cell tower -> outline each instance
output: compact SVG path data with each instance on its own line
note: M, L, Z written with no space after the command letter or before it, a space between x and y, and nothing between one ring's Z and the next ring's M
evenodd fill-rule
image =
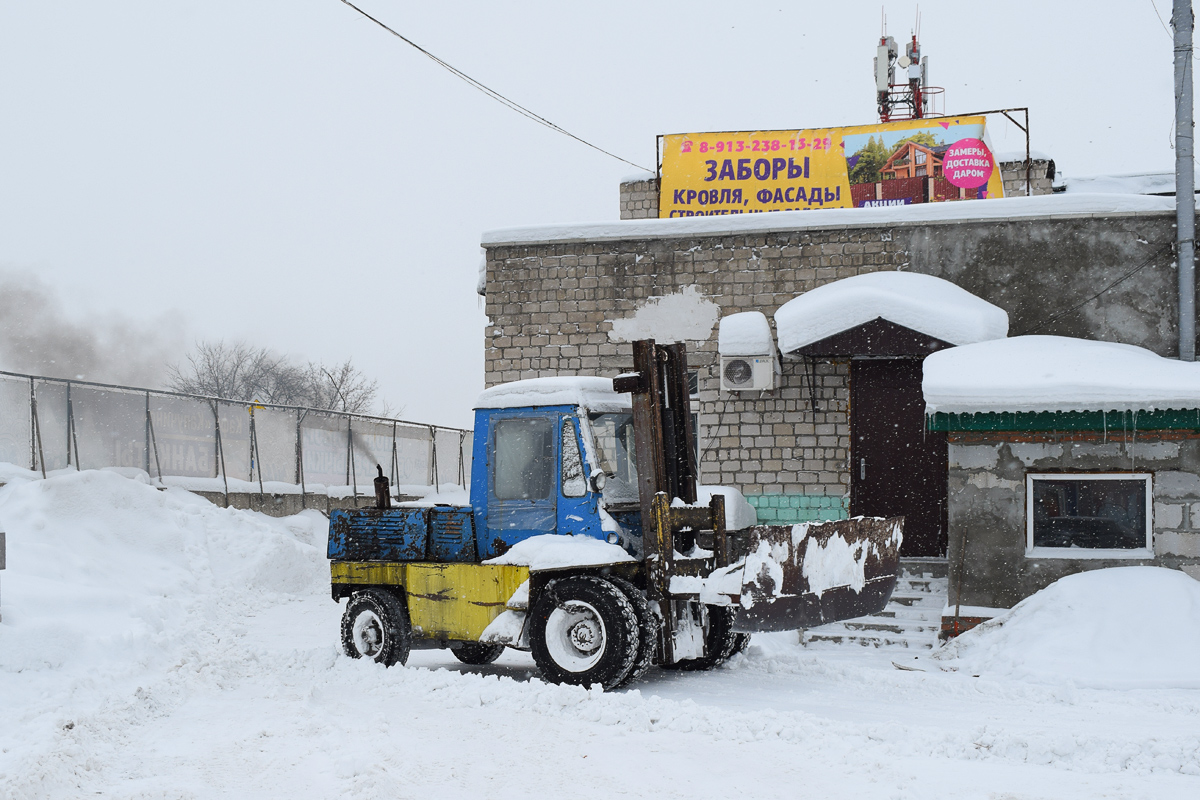
M928 56L922 56L919 41L920 16L918 11L917 23L913 33L911 43L907 44L904 55L900 55L894 38L886 34L886 21L885 17L875 60L875 73L878 110L881 122L943 116L943 88L928 85ZM906 72L906 81L897 82L897 67Z

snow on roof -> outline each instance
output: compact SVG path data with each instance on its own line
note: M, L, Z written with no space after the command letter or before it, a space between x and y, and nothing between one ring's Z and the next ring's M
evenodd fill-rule
M1156 195L1174 195L1176 186L1176 177L1174 172L1143 172L1110 175L1072 176L1066 182L1066 192L1071 194L1076 193L1094 193Z
M479 396L474 407L491 409L559 405L578 405L593 411L613 411L631 408L631 396L627 393L617 393L613 391L611 378L580 376L565 376L521 380L503 384L487 389Z
M718 332L718 350L721 356L759 356L772 355L774 351L774 343L769 322L763 312L749 311L727 315L720 320Z
M931 354L924 361L923 391L928 413L968 413L1069 411L1129 411L1200 408L1200 364L1167 359L1148 350L1129 345L1053 336L1023 336L948 349Z
M993 156L997 163L1025 162L1026 152L1023 148L1018 150L994 151ZM1053 160L1049 155L1042 151L1031 149L1028 156L1034 161L1048 161Z
M657 177L656 173L644 170L628 174L620 180L621 184L636 182L643 182L656 179Z
M1008 316L1004 310L941 278L916 273L887 271L865 274L828 283L803 294L786 303L774 313L781 351L787 353L880 317L897 324L956 345L966 344L1005 337L1008 329Z
M1135 195L1061 193L1052 195L990 199L984 201L927 203L877 208L820 209L813 211L788 211L754 214L576 223L509 228L483 232L481 242L484 247L551 242L581 242L644 239L677 238L696 235L715 236L844 227L867 227L981 220L1035 218L1050 216L1081 216L1135 213L1173 212L1173 199Z

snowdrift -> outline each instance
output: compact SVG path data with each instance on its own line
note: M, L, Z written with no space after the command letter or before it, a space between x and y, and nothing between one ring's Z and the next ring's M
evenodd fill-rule
M274 519L258 513L219 508L181 489L158 490L147 484L105 470L59 474L44 481L17 481L0 490L0 524L8 533L8 569L0 574L3 621L0 625L0 674L114 660L130 660L155 652L151 641L177 632L187 615L203 613L203 605L262 592L307 593L327 580L323 547L326 519L314 511L286 519Z
M1177 570L1138 566L1095 570L1065 577L1023 601L1008 612L958 637L933 655L944 667L990 678L1004 678L1102 688L1200 688L1200 582Z

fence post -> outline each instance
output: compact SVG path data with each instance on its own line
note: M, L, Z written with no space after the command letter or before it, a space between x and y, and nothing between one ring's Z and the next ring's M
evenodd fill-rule
M438 460L436 436L436 428L431 425L429 429L431 438L432 452L431 462L433 483L435 488L435 493L440 492L439 478L438 473Z
M157 448L156 439L149 403L150 393L147 391L147 421L150 440L150 447L153 451L154 461L159 481L161 484L163 479L160 460Z
M151 433L150 410L150 396L148 390L145 395L145 430L144 434L145 442L145 456L144 463L147 476L149 476L150 459L151 451Z
M71 448L73 417L72 410L71 381L66 381L66 402L67 408L66 441L66 462L68 468L72 465L72 459Z
M44 480L47 476L44 460L44 456L40 431L40 421L38 416L36 395L34 387L34 381L32 377L30 380L30 399L32 432L35 436L31 436L31 448L36 444L36 463L30 469L36 468L40 463L40 470Z
M465 470L465 461L463 449L466 435L466 431L460 431L459 438L458 457L459 455L458 473L460 485L463 489L469 489L466 485Z
M229 497L227 475L225 465L223 446L219 421L219 401L214 400L210 403L214 414L215 427L217 464L219 467L224 487L225 508L229 508Z
M302 421L306 413L300 409L297 409L296 436L296 470L297 482L300 486L301 490L302 510L306 508L306 497L305 480L303 470L302 424Z
M255 404L252 400L249 404L250 424L250 442L252 449L252 467L256 465L257 467L258 482L260 487L260 512L265 506L265 493L263 485L263 478L261 472L261 455L259 450L254 412L255 408Z
M390 473L390 485L395 492L397 500L400 495L397 487L398 481L398 461L397 438L397 422L393 419L391 463L389 471Z

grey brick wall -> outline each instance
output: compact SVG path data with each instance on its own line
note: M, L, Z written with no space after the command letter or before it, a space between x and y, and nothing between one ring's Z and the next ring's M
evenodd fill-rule
M523 378L567 374L615 375L632 368L631 345L612 338L613 321L630 318L651 299L676 294L690 286L718 307L720 315L756 309L771 318L779 306L798 295L830 281L872 271L906 269L945 278L1009 311L1012 334L1041 325L1064 307L1114 281L1172 237L1171 214L1116 214L1100 216L815 228L736 235L643 233L643 238L598 241L494 243L486 246L486 297L485 378L487 385ZM690 367L699 371L699 415L703 481L736 485L750 496L765 520L797 520L845 515L849 482L848 363L819 364L815 414L802 362L784 361L781 383L772 393L720 393L715 325L706 336L688 342ZM1174 272L1168 255L1079 311L1040 328L1037 332L1138 344L1167 356L1175 352Z
M620 220L658 218L659 208L659 182L657 178L651 178L645 180L627 181L620 184Z
M999 163L1006 197L1025 196L1026 172L1024 161ZM1030 172L1030 181L1032 188L1032 195L1046 195L1052 193L1052 179L1050 175L1051 161L1044 159L1033 159Z

